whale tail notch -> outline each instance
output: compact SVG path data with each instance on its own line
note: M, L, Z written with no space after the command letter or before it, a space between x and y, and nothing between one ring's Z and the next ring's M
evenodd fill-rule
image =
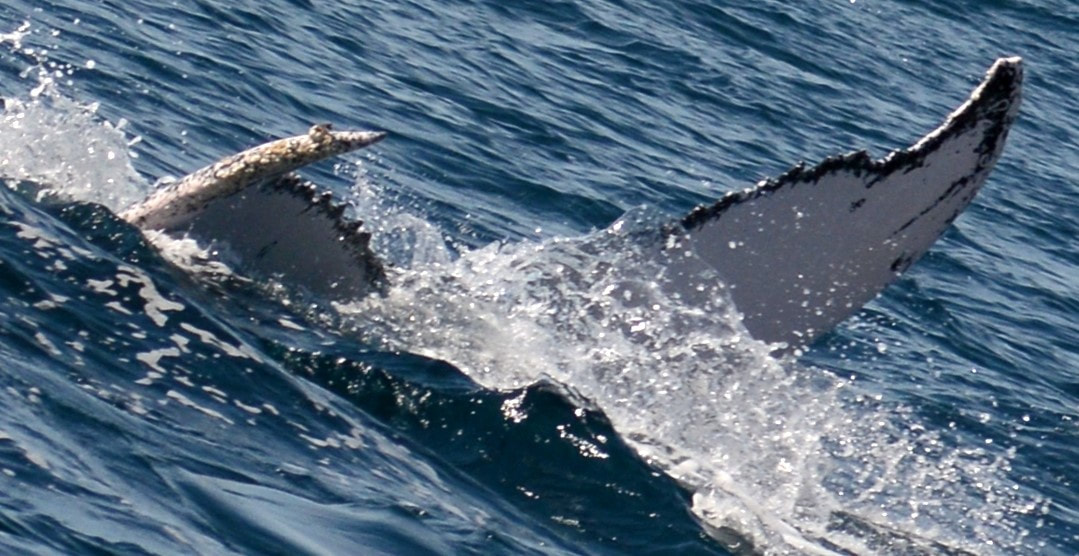
M907 149L897 150L876 161L863 151L830 158L811 168L800 164L777 178L765 180L746 190L728 194L712 205L697 207L680 221L674 234L689 244L699 260L716 271L722 278L751 335L766 342L785 342L790 348L806 345L861 308L924 254L972 200L997 162L1020 104L1022 76L1021 58L998 59L972 94L943 124ZM669 269L687 288L692 287L693 273L689 264L679 278L679 269Z

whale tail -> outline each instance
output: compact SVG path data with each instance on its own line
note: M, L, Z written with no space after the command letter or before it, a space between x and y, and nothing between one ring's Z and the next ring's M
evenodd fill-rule
M861 308L921 257L973 199L998 159L1020 104L1022 70L1020 58L999 59L970 97L937 128L907 149L897 150L876 161L863 151L830 158L811 168L800 164L777 178L765 180L747 190L730 193L712 205L698 207L681 220L674 235L690 246L697 258L685 268L668 270L687 289L693 287L693 265L702 262L721 276L737 308L742 312L745 326L755 338L768 342L785 342L790 348L807 344Z
M925 253L976 195L999 157L1020 103L1022 70L1020 58L999 59L971 95L945 122L913 145L874 161L864 151L830 158L811 168L801 164L779 177L760 182L753 188L728 194L712 205L699 207L666 229L666 241L657 250L657 260L664 260L670 285L688 300L700 295L701 271L720 275L752 335L761 341L786 343L790 347L805 345L862 307ZM230 157L183 178L120 215L141 228L189 235L233 253L243 269L280 277L283 282L338 299L353 298L382 288L386 279L383 265L371 251L361 223L349 221L330 195L291 174L293 170L321 159L371 145L385 136L376 132L336 132L317 125L306 135L274 141Z

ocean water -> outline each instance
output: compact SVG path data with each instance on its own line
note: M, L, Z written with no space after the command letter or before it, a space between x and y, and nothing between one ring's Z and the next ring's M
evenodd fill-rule
M1079 6L1070 1L621 2L206 0L9 0L0 7L0 172L15 189L0 190L0 553L11 554L1079 554L1079 61ZM962 101L995 58L1006 54L1026 59L1025 100L1001 162L975 202L925 258L866 308L798 356L780 356L744 333L730 304L691 307L649 289L654 273L623 236L602 231L618 219L637 232L793 165L864 147L878 156L919 139ZM180 176L219 157L320 123L390 131L384 143L306 172L370 225L378 251L397 266L395 286L387 296L336 304L238 274L189 242L145 236L113 215L170 176ZM640 293L632 304L611 293Z

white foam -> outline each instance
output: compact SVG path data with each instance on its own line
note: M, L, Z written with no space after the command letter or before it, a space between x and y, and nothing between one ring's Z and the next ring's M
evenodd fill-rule
M49 61L46 52L22 48L22 40L33 31L28 22L13 32L0 35L0 45L5 44L36 62L22 73L29 81L25 96L5 98L0 120L0 177L29 180L47 188L37 194L51 194L75 200L98 202L116 211L142 197L148 187L134 169L130 161L136 156L129 148L140 139L125 132L127 122L122 120L114 124L97 115L98 104L77 102L63 95L59 76L69 76L75 70L70 66Z
M181 405L195 410L205 415L225 422L230 425L234 425L234 422L223 414L215 410L204 407L196 403L187 397L175 390L169 390L166 394L166 398L174 400Z
M716 278L703 275L699 299L689 300L664 288L664 269L648 260L639 246L652 226L648 215L630 214L620 226L579 239L492 245L465 253L455 262L416 260L396 277L388 295L338 307L344 314L353 314L372 342L449 361L489 388L514 388L552 377L600 405L617 429L643 457L694 491L694 511L713 527L730 527L749 536L758 547L775 553L828 553L832 544L859 553L875 550L855 525L849 532L831 526L839 519L908 536L913 546L929 547L935 541L962 548L1017 542L1023 533L997 523L999 514L1022 510L1007 475L1008 457L993 458L981 447L946 448L942 432L927 430L907 408L882 402L848 379L771 356L770 347L750 338ZM512 399L502 406L507 419L526 419ZM583 454L594 458L604 447L580 445Z
M161 359L165 357L180 357L180 350L174 347L163 348L137 354L136 359L144 363L162 375L167 373L167 370L163 368L160 364ZM152 379L157 377L148 377Z
M211 332L197 327L187 322L182 322L179 326L184 330L195 335L204 343L218 349L230 357L246 359L250 359L261 362L261 358L258 353L242 343L234 346L218 338Z
M119 268L116 278L121 287L126 287L132 282L140 284L139 295L144 302L144 313L159 327L163 327L168 321L167 312L183 311L185 305L167 299L159 293L151 278L140 270L134 267L124 265Z

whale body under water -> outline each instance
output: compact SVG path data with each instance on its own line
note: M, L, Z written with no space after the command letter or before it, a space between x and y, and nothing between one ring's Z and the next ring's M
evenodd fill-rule
M939 126L912 145L875 160L863 151L829 158L814 166L799 164L782 175L726 195L711 205L700 206L661 229L663 240L648 249L665 267L671 288L699 296L698 276L703 267L720 276L752 336L766 342L782 342L791 347L804 346L861 308L919 259L973 199L999 158L1020 103L1022 68L1020 58L998 59L968 99ZM393 286L383 263L370 248L370 236L361 222L349 219L332 195L293 173L303 166L376 143L386 137L382 132L332 130L326 125L313 127L307 134L270 142L218 161L160 189L119 215L139 228L192 238L228 250L244 272L268 276L331 299L346 300L379 293ZM695 257L676 256L690 250Z

